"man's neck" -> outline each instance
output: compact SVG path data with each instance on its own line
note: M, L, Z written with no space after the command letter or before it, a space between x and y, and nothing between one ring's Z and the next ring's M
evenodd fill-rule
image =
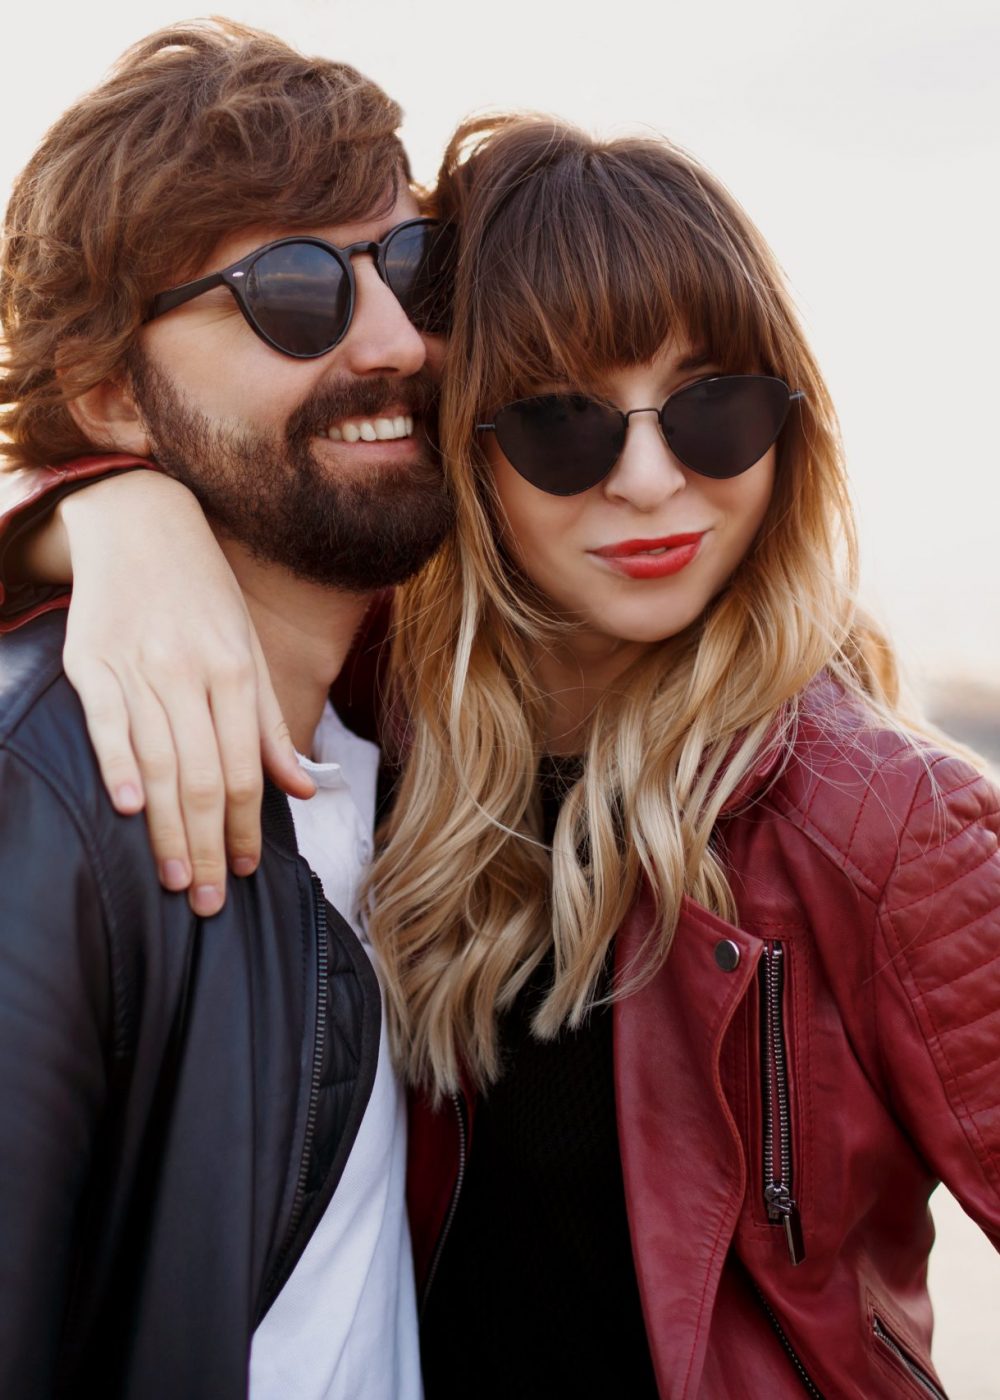
M296 748L308 757L330 688L343 665L372 595L350 593L299 579L281 567L256 560L235 542L223 539L219 542L238 580L257 631L278 700Z

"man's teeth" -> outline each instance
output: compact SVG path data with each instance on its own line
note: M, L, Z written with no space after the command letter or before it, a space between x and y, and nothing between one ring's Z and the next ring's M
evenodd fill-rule
M391 440L412 436L414 428L414 418L409 415L401 415L393 418L379 417L373 420L360 420L329 426L324 435L333 441L355 443L360 440L368 442Z

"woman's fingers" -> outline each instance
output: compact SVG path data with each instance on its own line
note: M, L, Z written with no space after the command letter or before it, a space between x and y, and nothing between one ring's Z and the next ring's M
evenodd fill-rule
M186 831L179 800L177 756L170 724L161 703L148 686L136 683L129 686L126 695L131 739L146 797L146 814L149 836L161 883L169 890L179 891L189 888L192 878L192 868Z
M312 797L316 790L315 785L302 768L290 736L289 730L272 685L269 671L255 630L251 629L251 643L256 671L257 718L259 730L259 749L265 773L273 782L290 796L305 799Z
M193 911L203 918L219 912L225 900L227 869L225 849L225 819L227 798L219 738L206 692L200 685L188 683L172 688L168 697L158 696L171 738L175 769L175 790L190 859L191 876L189 898ZM146 783L147 806L154 848L158 842L151 825L158 818L149 777L138 742L136 746ZM165 824L172 820L173 811L165 797L162 813Z
M302 768L291 740L287 725L275 699L261 696L259 707L259 744L265 772L272 782L292 798L307 799L315 795L316 789L315 783Z
M211 693L211 714L218 745L224 794L224 841L230 869L238 876L251 875L259 863L261 840L261 802L263 790L263 776L261 766L261 743L257 715L256 678L252 664L242 667L234 664L227 669L221 667Z
M123 814L135 814L145 805L142 780L132 745L128 710L120 683L114 672L101 663L75 663L70 654L64 660L66 673L79 696L84 710L88 731L99 763L102 779L116 809Z

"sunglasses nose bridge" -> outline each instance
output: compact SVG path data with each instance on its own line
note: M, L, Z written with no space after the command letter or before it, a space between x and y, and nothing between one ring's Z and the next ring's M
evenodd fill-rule
M375 241L368 240L353 244L339 250L346 264L351 265L356 257L369 256L378 274L383 281L387 281L382 256L382 245Z
M639 407L625 411L621 411L621 416L624 428L627 430L632 416L639 414L646 414L650 413L656 415L660 433L666 447L670 451L670 446L663 429L663 407L647 406L649 407Z
M623 431L620 450L607 478L607 489L627 499L640 510L649 510L661 504L666 495L671 495L685 485L685 479L663 431L662 408L654 406L644 406L619 411ZM628 429L632 416L654 414L657 431L655 441L642 434L642 442L629 442Z

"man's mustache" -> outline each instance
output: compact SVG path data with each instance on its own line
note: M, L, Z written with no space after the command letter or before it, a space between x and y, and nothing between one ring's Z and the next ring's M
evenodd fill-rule
M352 378L321 386L295 411L288 421L287 436L289 440L299 440L324 433L331 423L350 417L370 418L406 414L416 417L427 417L437 405L438 386L429 373L422 371L405 379L382 377L368 379Z

